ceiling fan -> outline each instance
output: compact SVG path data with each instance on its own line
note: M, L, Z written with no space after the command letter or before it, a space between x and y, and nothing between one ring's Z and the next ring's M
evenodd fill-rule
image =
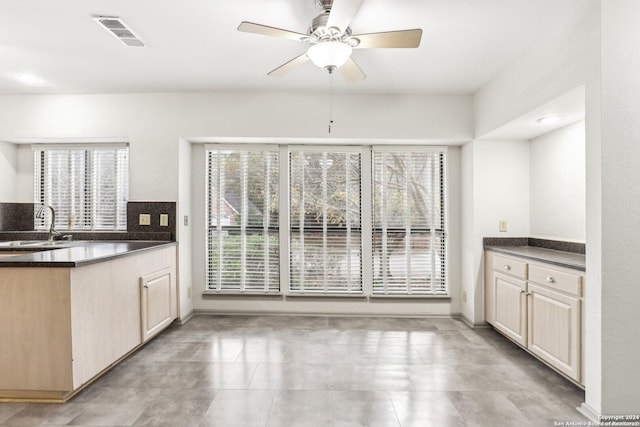
M306 43L310 46L305 52L268 73L271 76L283 76L293 69L311 60L315 65L332 73L337 70L349 84L367 77L351 57L352 49L387 48L417 48L420 44L422 33L422 29L414 29L353 35L349 25L365 0L314 0L323 10L318 16L313 19L306 34L296 32L245 21L239 25L238 30L244 32L299 41Z

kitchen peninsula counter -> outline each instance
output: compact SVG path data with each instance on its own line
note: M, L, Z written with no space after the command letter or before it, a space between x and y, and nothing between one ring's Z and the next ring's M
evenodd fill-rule
M176 242L158 241L88 241L52 242L13 241L0 243L0 274L0 382L0 401L64 402L171 324L178 316L176 272Z
M89 265L165 247L175 246L177 242L157 241L80 241L62 242L58 241L59 245L55 246L47 246L47 242L43 242L41 246L36 243L16 246L11 246L6 242L0 242L0 267L77 267ZM11 254L11 256L1 256L4 254Z

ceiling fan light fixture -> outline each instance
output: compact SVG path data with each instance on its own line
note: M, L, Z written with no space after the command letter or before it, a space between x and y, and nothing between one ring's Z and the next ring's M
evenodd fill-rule
M315 44L310 47L307 52L307 55L315 65L322 69L329 68L338 68L344 64L349 58L352 52L352 47L346 43L338 41L328 41Z

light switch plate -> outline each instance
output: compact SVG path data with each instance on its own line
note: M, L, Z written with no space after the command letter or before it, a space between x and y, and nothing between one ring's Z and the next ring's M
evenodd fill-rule
M151 224L151 215L149 214L140 214L139 217L139 225L145 225L147 226Z
M507 232L508 226L507 221L505 220L500 220L499 223L499 232Z
M168 221L168 214L160 214L160 220L159 222L160 226L165 227L169 226Z

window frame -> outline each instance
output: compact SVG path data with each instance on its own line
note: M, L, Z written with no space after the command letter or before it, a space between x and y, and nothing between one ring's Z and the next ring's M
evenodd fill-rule
M264 143L205 143L205 151L210 148L237 150L253 148L279 149L279 242L280 250L279 261L280 275L279 292L268 294L284 297L351 297L383 299L443 299L451 298L451 291L449 281L449 258L448 254L450 243L448 198L449 190L447 146L422 145L352 144L344 145L326 144L278 143L269 141ZM302 151L313 151L317 152L322 150L359 152L361 157L360 188L361 216L360 220L361 238L361 291L356 293L337 292L306 292L292 291L290 287L291 260L290 251L290 176L289 157L292 153ZM381 294L373 292L373 236L374 232L373 221L373 163L375 151L399 152L398 151L443 153L444 165L441 171L443 220L445 225L444 234L444 287L447 293L401 293ZM207 290L206 279L203 294L219 294L220 292ZM235 294L254 295L250 292L235 292ZM205 192L209 191L206 183L207 177L205 177ZM205 229L207 229L207 217L205 213ZM207 250L207 240L205 237L205 255ZM205 176L207 169L205 164Z
M449 216L448 201L448 187L449 185L447 175L448 161L447 146L413 146L375 145L371 147L371 181L372 186L370 194L371 200L371 216L372 222L370 230L371 239L378 229L373 225L374 207L374 192L373 185L375 181L374 172L375 153L396 153L400 152L411 153L429 153L438 154L442 156L441 160L442 164L439 168L440 195L442 211L441 216L441 222L442 228L438 229L436 234L439 234L443 240L442 244L444 248L441 258L441 263L443 272L442 279L442 284L444 288L444 292L436 292L432 285L432 289L430 293L424 292L413 292L409 283L407 292L388 292L386 284L384 286L386 292L376 292L372 277L371 283L372 287L370 297L403 297L408 298L415 297L419 298L428 297L435 298L450 297L449 280L449 263L448 254L449 242L448 221ZM435 261L436 253L432 257L432 271L435 271ZM431 244L433 248L434 239L433 232L431 232ZM382 228L379 232L383 232ZM435 186L436 183L431 183Z
M364 205L369 202L364 198L363 183L366 179L362 169L366 159L364 153L370 149L366 146L340 145L312 145L286 145L287 153L286 161L287 175L290 179L291 173L291 157L296 153L327 153L334 152L347 154L351 153L360 155L360 218L358 232L360 235L359 255L360 261L360 285L355 288L349 286L344 290L331 290L327 289L321 290L310 288L305 288L303 284L301 289L293 289L290 278L286 286L289 296L301 295L308 296L318 295L333 296L365 296L364 264L363 266L364 253L364 247L363 242L366 233L363 230L363 217L365 209ZM290 204L286 212L287 222L287 236L289 247L291 247L291 238L295 229L291 224L291 215ZM292 271L291 259L292 255L290 249L287 258L287 266L290 277L293 272ZM286 190L286 197L289 204L291 199L291 184L289 181ZM328 231L328 227L323 226L321 231ZM337 232L337 230L331 230L331 232ZM325 169L322 174L326 173Z
M216 283L214 288L210 287L209 262L208 258L211 250L209 246L210 219L208 211L209 209L209 195L211 192L209 185L209 154L212 150L222 152L226 151L238 153L245 152L273 152L277 153L278 159L278 163L275 168L278 174L278 203L279 208L278 215L278 224L275 228L270 226L264 227L251 226L248 228L252 231L278 232L278 245L280 248L279 253L282 249L282 237L281 233L282 223L282 197L281 193L282 185L281 177L282 153L280 146L273 144L241 144L210 143L204 145L205 195L205 211L204 215L205 221L205 287L204 294L251 295L280 295L282 291L282 257L280 252L278 259L278 264L279 268L278 275L278 290L273 289L273 287L265 281L264 287L260 290L256 289L246 289L242 282L238 289L223 289L220 280ZM242 232L242 226L229 226L225 229L240 231ZM218 223L217 228L222 232L223 225ZM221 272L217 273L219 279ZM244 230L248 230L245 225Z
M89 225L82 227L67 227L53 226L60 231L71 232L116 231L120 232L127 231L127 207L130 197L130 172L131 168L129 144L125 142L93 143L79 143L35 143L31 145L34 163L34 204L36 209L43 205L52 205L54 209L59 209L56 213L60 215L62 209L53 205L45 194L52 191L47 185L46 151L69 151L84 152L85 161L83 173L86 185L83 191L89 202L83 205L83 218L89 218ZM95 151L113 150L116 156L115 166L114 187L116 210L112 227L98 227L99 219L95 186L100 182L92 179L98 169L97 164L91 157ZM43 218L41 221L34 217L34 228L39 231L44 231L48 229ZM126 163L122 164L118 160L117 150L126 149ZM125 188L121 188L121 178L125 179ZM124 172L118 169L124 167ZM75 185L75 181L70 184ZM121 196L124 200L119 200ZM74 203L69 203L70 207Z

